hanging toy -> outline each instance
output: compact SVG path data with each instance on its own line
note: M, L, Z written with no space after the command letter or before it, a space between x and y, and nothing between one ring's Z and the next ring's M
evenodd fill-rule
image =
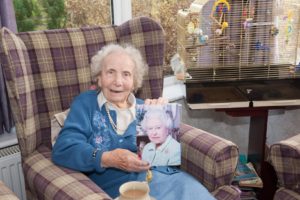
M271 36L275 36L279 34L279 29L277 27L273 26L272 26L270 31L271 35Z
M194 32L198 37L200 45L201 44L205 44L208 40L208 35L203 35L203 33L202 29L197 28L197 30L196 28Z
M247 1L247 3L246 7L243 11L243 16L245 19L244 23L243 24L244 30L246 30L252 26L255 10L255 8L253 6L249 5L249 1Z
M253 19L254 18L248 18L244 21L243 25L245 30L251 27L251 26Z
M242 13L242 16L245 17L247 17L248 13L246 8L245 7Z
M199 28L196 28L194 31L194 35L195 33L198 37L199 41L201 44L205 44L208 40L208 35L203 35L203 30Z
M299 61L298 65L295 66L295 72L299 72L300 70L300 63Z
M222 35L222 31L223 33L222 29L216 29L215 32L216 35L218 36Z
M225 13L229 11L230 9L230 4L226 1L228 0L219 0L215 2L212 9L211 14L210 16L213 20L219 27L215 32L216 35L221 35L225 29L229 26L228 22L225 21ZM218 16L218 20L217 18Z
M208 40L209 39L208 35L202 35L199 37L199 41L201 44L205 44Z
M219 35L218 36L222 34L224 29L228 27L228 22L224 21L223 23L222 21L221 29L216 29L215 33L217 34L215 35Z
M290 38L293 31L293 25L292 27L293 17L292 19L293 14L292 11L288 11L288 13L287 17L284 18L284 20L287 20L286 29L285 27L286 38L285 42L288 43Z
M193 17L190 19L190 21L187 26L187 32L190 34L195 34L195 31L198 31L195 29L200 29L198 28L199 24L199 20Z
M187 31L189 34L193 34L195 27L193 22L189 22L187 26Z
M198 36L203 34L203 33L202 29L198 28L195 28L194 30L194 34L198 35Z

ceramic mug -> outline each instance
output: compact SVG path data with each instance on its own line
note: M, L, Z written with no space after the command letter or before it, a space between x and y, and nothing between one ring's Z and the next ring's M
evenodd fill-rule
M120 196L118 199L121 200L150 200L152 199L149 194L150 189L149 188L148 184L145 182L134 181L130 181L130 182L125 183L119 188Z

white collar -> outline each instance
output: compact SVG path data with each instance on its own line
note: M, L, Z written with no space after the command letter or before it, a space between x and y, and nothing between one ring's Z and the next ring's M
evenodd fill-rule
M135 109L136 103L136 99L132 93L129 95L128 100L128 102L132 105L128 108L122 109L111 103L106 103L108 102L102 92L98 95L97 99L100 110L101 110L103 106L108 105L108 108L116 111L116 118L117 122L116 127L117 125L115 132L119 135L123 135L125 131L128 127L131 122L135 119L136 110Z
M98 95L97 99L100 110L101 110L102 106L107 102L108 102L106 98L103 93L104 92L100 92ZM128 102L130 103L131 107L129 109L135 108L136 103L136 99L134 95L131 92L130 95L128 97ZM120 108L119 108L115 105L109 102L109 108L112 109L116 110L120 110Z

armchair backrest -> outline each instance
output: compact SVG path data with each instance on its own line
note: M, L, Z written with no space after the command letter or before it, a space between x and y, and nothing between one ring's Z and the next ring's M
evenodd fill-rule
M26 156L33 152L37 147L43 144L51 149L51 119L55 113L61 112L69 107L73 98L81 92L88 89L91 84L90 65L91 57L103 46L109 43L130 43L140 50L149 66L149 72L143 83L142 89L138 92L137 96L141 98L156 98L162 95L163 80L164 44L165 39L163 30L161 26L150 18L142 17L130 20L119 26L101 26L81 28L66 29L26 32L16 34L5 28L1 29L0 47L1 63L6 81L7 88L14 119L16 126L17 136L21 150L22 156Z

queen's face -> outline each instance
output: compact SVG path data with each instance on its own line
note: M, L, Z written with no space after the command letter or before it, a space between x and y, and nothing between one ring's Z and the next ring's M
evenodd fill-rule
M158 146L162 144L166 139L168 136L168 129L162 120L158 117L154 117L150 119L147 119L146 128L146 132L148 136L150 141Z
M127 102L127 98L134 88L134 75L135 63L126 53L122 52L113 52L106 57L103 61L102 71L99 76L98 83L106 99L120 108L126 108L129 106Z

